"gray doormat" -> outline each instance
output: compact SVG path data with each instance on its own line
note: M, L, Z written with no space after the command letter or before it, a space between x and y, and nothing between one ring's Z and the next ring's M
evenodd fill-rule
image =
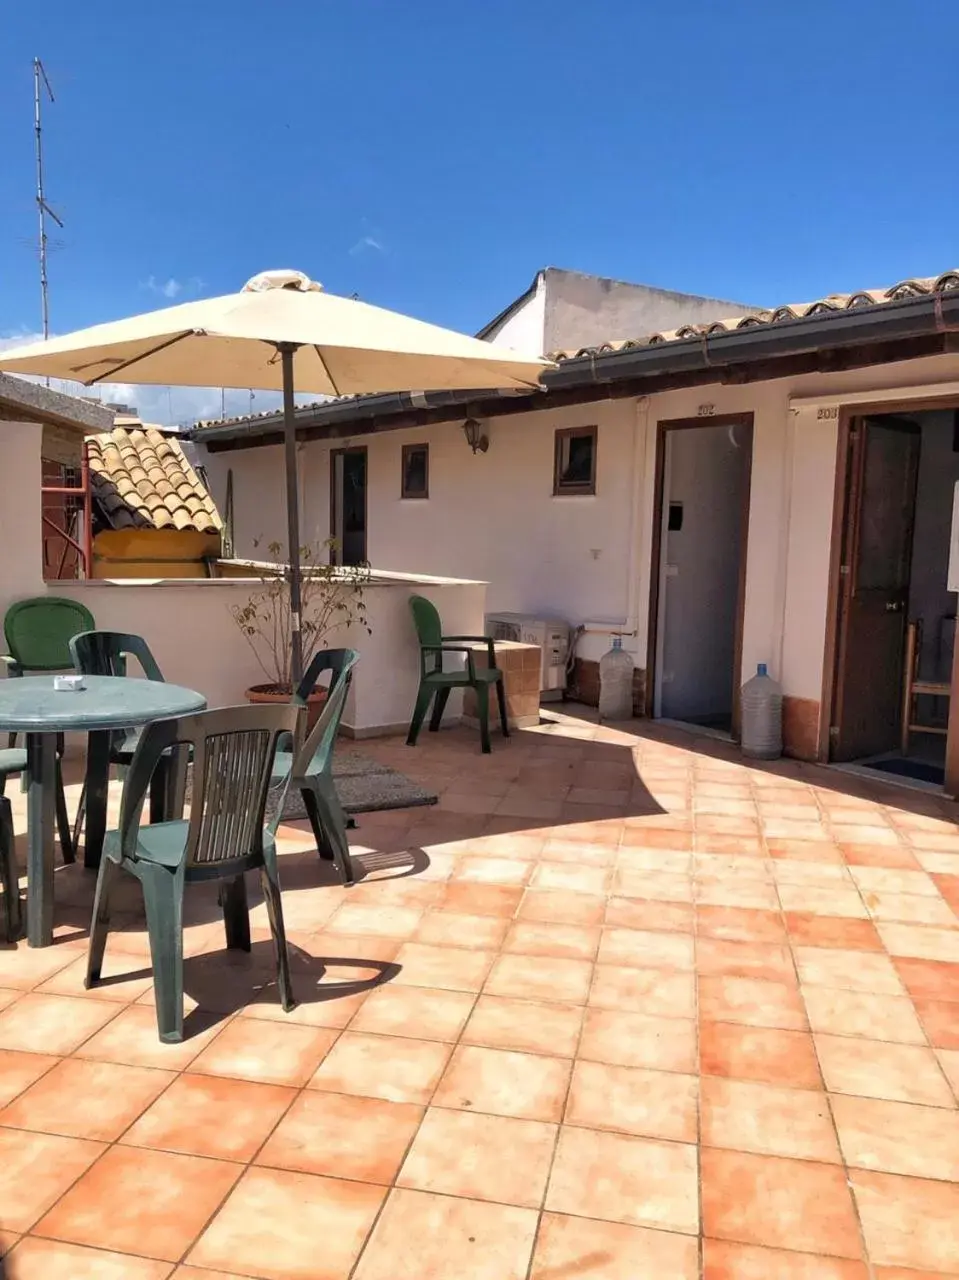
M337 793L344 810L349 814L433 805L439 800L436 794L426 790L399 772L358 752L338 750L334 756L333 775ZM284 820L298 820L307 817L301 794L292 791L287 796L283 811ZM278 788L271 794L267 809L268 821L272 816L282 788Z

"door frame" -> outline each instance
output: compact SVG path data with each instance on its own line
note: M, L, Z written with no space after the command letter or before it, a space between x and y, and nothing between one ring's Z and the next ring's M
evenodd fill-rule
M368 446L350 446L332 449L329 456L330 492L329 518L331 543L330 550L330 565L340 564L339 552L335 544L338 501L336 478L336 457L352 454L363 454L365 458L366 474L366 485L364 491L364 527L367 553L369 532L368 523L369 499L369 469Z
M840 652L841 601L843 558L852 510L852 426L855 419L885 416L908 416L919 413L945 409L959 412L959 396L944 397L931 394L928 398L857 403L838 406L838 428L828 586L825 643L818 741L818 760L828 764L830 756L831 732L841 693ZM959 796L959 642L954 647L953 662L950 674L950 693L945 768L944 791L949 796Z
M650 719L654 718L663 546L663 523L665 508L666 445L669 432L695 429L745 426L749 433L749 448L746 454L741 512L741 546L737 592L736 628L734 640L732 716L732 737L738 740L740 732L740 712L737 694L742 672L742 656L746 590L746 574L754 435L754 413L750 411L686 418L658 420L656 426L656 450L654 474L653 523L650 559L650 581L644 702L644 713Z

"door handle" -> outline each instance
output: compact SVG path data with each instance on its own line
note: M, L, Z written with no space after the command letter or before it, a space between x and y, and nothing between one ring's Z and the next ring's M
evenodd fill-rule
M888 613L897 613L902 611L903 607L903 603L900 601L893 600L891 601L887 601L885 605L885 611Z

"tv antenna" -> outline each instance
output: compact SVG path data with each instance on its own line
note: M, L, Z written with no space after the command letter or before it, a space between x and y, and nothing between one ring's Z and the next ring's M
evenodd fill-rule
M49 311L47 266L48 240L46 229L46 219L48 215L62 230L64 225L61 219L49 206L44 196L42 138L41 105L44 90L51 104L56 101L46 72L41 60L37 57L33 59L34 82L34 101L37 189L36 199L39 222L39 251L43 337L47 339L49 335Z

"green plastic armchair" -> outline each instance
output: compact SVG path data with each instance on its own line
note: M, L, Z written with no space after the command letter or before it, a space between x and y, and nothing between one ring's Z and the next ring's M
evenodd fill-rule
M107 833L98 875L89 948L86 987L99 983L109 926L111 891L123 872L137 877L142 887L152 959L159 1038L171 1044L183 1040L183 906L185 885L196 881L222 880L221 897L228 949L251 950L245 872L259 869L277 956L279 991L284 1012L294 1008L275 847L276 820L265 828L264 817L276 749L283 735L295 732L302 709L291 704L232 707L153 723L145 727L124 784L119 829ZM189 819L141 826L141 815L153 773L164 754L182 746L193 749L194 781Z
M495 685L503 737L509 738L505 692L502 672L496 665L494 641L484 636L443 635L440 616L432 602L423 597L414 595L409 602L420 645L420 682L406 745L414 746L432 700L434 706L428 729L433 733L439 729L451 690L455 688L472 688L476 694L482 751L488 754L491 750L489 732L489 689ZM487 645L488 663L487 668L476 668L471 645ZM452 670L444 669L445 654L465 655L465 666Z
M334 747L352 679L352 670L359 659L359 653L353 649L322 650L315 655L294 697L294 703L303 708L325 670L332 673L326 702L313 729L303 742L277 752L274 765L273 784L289 774L289 791L300 790L321 858L335 863L345 883L352 885L354 878L346 828L354 824L344 813L332 777Z

